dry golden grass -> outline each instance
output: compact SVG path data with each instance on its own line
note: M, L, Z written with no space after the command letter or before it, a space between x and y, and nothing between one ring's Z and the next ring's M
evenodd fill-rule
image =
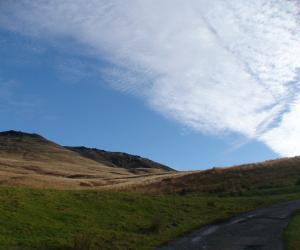
M300 180L300 157L291 158L287 158L259 163L231 167L222 169L218 168L202 171L183 172L167 171L157 168L141 168L129 169L117 167L105 162L94 160L76 152L49 141L37 135L27 134L16 132L8 132L4 133L0 133L0 185L9 186L25 186L39 188L74 189L103 189L124 190L153 193L179 193L184 194L190 192L221 193L228 192L241 192L261 188L293 185Z
M26 186L40 188L77 189L83 189L100 188L104 186L130 182L131 183L137 180L159 175L166 172L159 169L137 169L136 174L126 169L114 167L84 157L79 154L47 140L37 135L33 135L14 132L8 133L0 133L0 185L11 186Z
M130 189L142 192L155 193L182 193L193 192L216 193L227 193L225 192L237 193L255 189L260 189L295 185L300 179L300 157L296 157L292 158L286 158L259 163L243 165L226 168L214 168L209 170L192 172L179 175L170 175L157 182L147 183L140 185L130 187Z

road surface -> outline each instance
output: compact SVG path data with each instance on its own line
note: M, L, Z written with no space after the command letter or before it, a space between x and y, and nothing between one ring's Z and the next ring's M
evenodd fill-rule
M186 249L191 250L195 249L202 250L284 250L282 237L284 228L287 226L289 218L294 212L300 209L300 200L280 204L267 208L257 210L237 216L224 223L209 225L202 228L158 248L160 250L184 250Z

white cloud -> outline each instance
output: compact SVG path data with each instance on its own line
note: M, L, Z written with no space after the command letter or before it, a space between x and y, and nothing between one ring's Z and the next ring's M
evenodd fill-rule
M288 156L292 156L299 155L300 130L300 97L295 103L291 105L291 110L283 115L281 125L268 131L262 136L262 140L266 142L266 144L276 152L283 155Z
M40 1L21 0L0 2L0 27L45 39L54 38L70 38L94 51L94 57L106 58L114 67L104 70L114 87L120 90L142 95L151 107L167 116L202 132L218 134L226 132L240 133L250 138L256 138L263 141L278 153L285 155L300 154L300 144L299 140L300 126L295 126L299 114L296 98L299 94L300 50L299 0L255 0L251 1L231 0L163 0L130 0L126 1L116 0L89 1L77 0L58 0ZM289 143L283 144L282 139L289 133L295 134L288 137Z

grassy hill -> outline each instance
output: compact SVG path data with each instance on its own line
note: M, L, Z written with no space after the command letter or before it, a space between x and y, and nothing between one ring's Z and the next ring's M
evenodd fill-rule
M95 160L80 153L68 149L46 139L39 135L13 131L8 131L0 133L0 185L13 186L23 186L43 188L74 189L86 189L97 188L115 184L136 182L144 180L144 178L158 175L166 173L170 173L170 169L162 166L153 162L151 166L140 171L136 168L137 172L131 171L131 165L126 166L126 161L122 160L122 165L117 165L107 159L104 161ZM113 158L118 160L117 155ZM140 159L141 162L146 160Z
M13 186L21 186L63 189L111 189L127 191L135 191L149 193L235 193L271 187L285 187L300 182L300 157L287 158L226 168L215 168L203 171L177 172L166 166L141 157L117 152L110 152L82 147L63 147L36 134L31 134L13 131L0 133L0 185Z
M300 186L300 157L295 157L291 158L286 158L259 163L237 166L226 168L215 168L203 171L197 171L181 175L166 177L159 181L130 188L141 192L154 193L189 193L193 192L208 193L238 193L247 192L256 189L283 187L299 184Z
M56 249L67 250L76 249L80 250L101 249L152 249L165 242L206 224L226 219L236 214L288 200L300 199L300 157L288 158L227 168L216 168L204 171L184 172L169 171L169 168L146 159L121 153L111 153L95 149L63 147L38 135L12 131L0 133L0 249Z

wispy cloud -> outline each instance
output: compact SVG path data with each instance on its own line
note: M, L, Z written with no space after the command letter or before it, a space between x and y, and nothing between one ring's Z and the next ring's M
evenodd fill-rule
M115 89L143 96L144 100L154 109L173 119L204 133L221 134L231 132L239 133L249 138L255 138L264 142L277 152L284 155L300 154L299 129L297 119L300 115L299 103L300 35L299 0L255 0L251 1L231 0L191 0L187 1L175 0L153 0L137 1L106 0L98 1L69 0L63 1L56 0L42 1L19 0L21 1L1 1L0 20L0 27L44 39L61 39L65 42L72 40L89 50L89 57L92 49L95 57L105 58L112 66L104 71ZM282 142L285 138L289 143Z

